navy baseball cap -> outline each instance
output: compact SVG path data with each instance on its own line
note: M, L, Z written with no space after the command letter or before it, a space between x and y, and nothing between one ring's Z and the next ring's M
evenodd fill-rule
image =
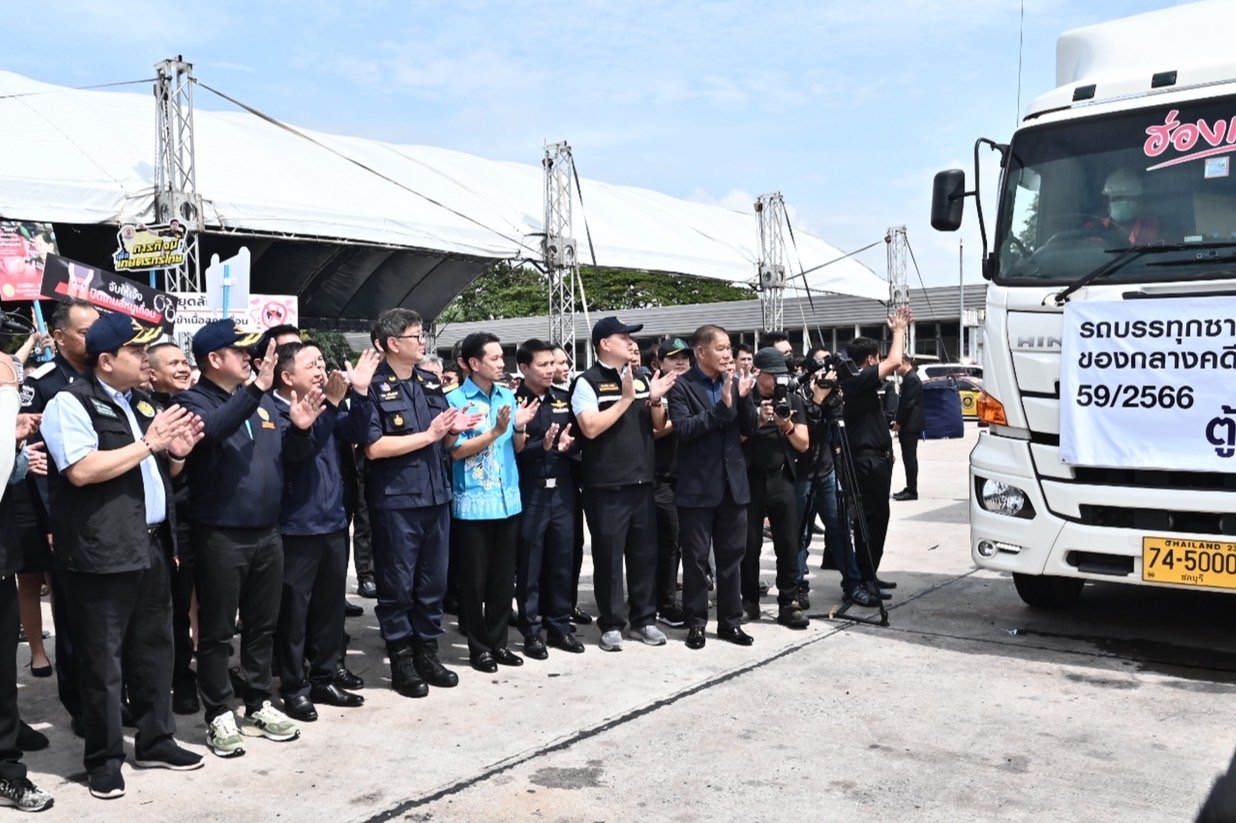
M126 345L145 345L157 339L163 333L159 327L146 326L130 316L118 313L109 313L102 316L91 325L86 334L85 339L87 353L93 357L105 352L113 352Z
M784 354L774 347L760 348L754 355L753 360L754 367L761 372L776 375L788 374L788 368Z
M643 324L628 325L623 323L614 315L600 319L594 326L592 333L592 343L597 346L601 340L607 337L618 334L632 334L643 330Z
M658 349L658 359L663 359L669 356L686 352L690 350L686 342L681 338L676 337L663 342Z
M234 319L221 319L206 323L192 338L192 350L195 360L202 361L209 353L224 348L233 347L243 349L255 343L261 334L241 328Z

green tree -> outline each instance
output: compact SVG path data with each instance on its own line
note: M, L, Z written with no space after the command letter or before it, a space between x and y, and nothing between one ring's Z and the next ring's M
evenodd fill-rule
M660 272L629 270L601 267L581 267L580 277L589 312L614 312L640 308L732 301L750 299L756 294L750 286L731 284L725 281ZM548 281L544 274L533 268L518 268L501 261L474 282L441 313L438 323L468 322L542 315L548 312ZM583 310L582 299L576 309Z

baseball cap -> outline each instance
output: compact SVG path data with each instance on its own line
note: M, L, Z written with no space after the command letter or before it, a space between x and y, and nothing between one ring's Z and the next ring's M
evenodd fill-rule
M761 372L776 375L789 373L785 357L781 352L774 347L766 347L758 350L755 354L753 360L754 367Z
M661 344L658 350L658 359L664 359L669 356L682 353L689 351L689 347L684 340L676 337L665 341Z
M192 350L195 360L202 361L209 353L223 348L234 347L244 349L259 340L260 334L242 328L232 319L221 319L206 323L192 338Z
M639 332L643 328L643 324L628 325L623 323L614 315L600 319L594 326L592 333L592 341L595 346L604 338L617 334L631 334Z
M115 351L124 345L145 345L157 339L163 333L159 327L146 326L130 316L118 313L110 313L102 316L91 325L86 334L85 341L88 354L94 356L107 352Z

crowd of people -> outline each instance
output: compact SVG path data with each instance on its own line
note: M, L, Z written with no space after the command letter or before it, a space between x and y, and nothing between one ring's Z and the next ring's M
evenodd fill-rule
M205 324L192 338L191 355L133 319L76 302L58 305L50 328L55 359L21 377L21 359L0 357L0 426L15 437L0 463L9 483L0 504L0 635L12 646L0 654L0 800L30 812L49 807L53 799L28 780L20 755L49 743L17 715L16 654L19 626L29 641L33 676L56 676L60 701L83 745L89 792L103 799L123 796L124 726L136 727L133 762L139 767L187 770L202 767L202 757L175 742L175 714L203 713L208 751L224 759L243 755L249 738L291 742L317 717L316 705L359 708L364 681L345 666L348 564L352 555L360 596L373 598L394 692L413 699L459 684L459 676L438 658L446 613L456 613L471 667L486 674L558 652L584 653L576 627L592 623L578 600L587 521L600 649L617 653L627 640L664 646L667 628L684 629L687 648L704 649L713 598L716 638L745 647L755 642L742 624L762 618L760 560L766 521L776 559L777 623L794 630L809 625L808 549L818 513L825 536L825 566L840 570L845 602L872 608L896 585L877 577L887 526L893 452L877 388L902 363L909 310L891 315L892 347L882 358L874 341L859 337L846 348L854 368L841 375L825 365L826 351L796 363L785 335L767 334L757 350L733 349L726 329L706 324L688 341L671 337L642 353L633 336L643 328L606 316L593 329L594 364L574 377L564 349L533 338L517 348L518 381L508 375L501 340L486 331L464 337L449 364L426 352L423 318L409 308L384 311L372 325L371 349L331 370L320 348L289 325L254 334L228 319ZM55 667L42 646L40 586L51 583ZM853 476L838 484L839 431L847 428ZM521 656L507 644L513 626L522 638Z

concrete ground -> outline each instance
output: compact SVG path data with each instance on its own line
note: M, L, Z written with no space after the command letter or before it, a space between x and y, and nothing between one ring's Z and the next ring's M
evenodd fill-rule
M922 443L920 500L893 504L893 517L882 576L898 581L887 628L827 620L838 586L835 572L814 572L812 624L806 631L791 631L775 624L775 596L765 599L763 619L747 626L756 644L742 649L710 637L704 651L687 650L681 629L660 649L628 642L621 654L600 651L595 626L580 630L588 651L484 675L470 669L461 635L448 631L443 658L461 674L460 686L411 701L392 693L369 600L364 617L348 620L353 639L348 665L367 680L365 707L352 710L318 707L322 716L293 743L252 740L244 757L226 761L208 755L204 769L187 773L125 769L129 794L113 802L92 799L82 782L81 741L71 735L52 680L19 679L22 716L52 737L51 749L26 756L34 781L57 797L48 819L126 820L461 820L624 821L905 819L910 820L1191 820L1235 746L1228 722L1236 686L1236 644L1231 636L1236 601L1220 595L1089 585L1079 607L1064 613L1039 613L1022 606L1008 577L974 569L967 548L966 457L977 435L971 424L965 439ZM201 717L180 717L180 740L205 753ZM773 580L771 548L765 547L764 577Z

